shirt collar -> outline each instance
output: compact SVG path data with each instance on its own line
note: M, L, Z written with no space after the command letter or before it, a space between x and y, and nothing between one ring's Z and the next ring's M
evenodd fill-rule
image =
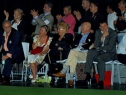
M86 34L82 33L81 34L82 36L87 35L91 32L87 32Z
M44 13L45 16L51 13L49 12Z
M6 31L4 31L3 36L5 36L6 35ZM11 32L8 34L8 36L9 36Z

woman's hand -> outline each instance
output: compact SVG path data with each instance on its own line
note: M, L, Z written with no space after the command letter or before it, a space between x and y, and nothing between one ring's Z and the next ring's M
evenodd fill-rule
M7 21L9 17L9 13L5 10L4 11L4 15L6 16L6 19Z
M56 43L55 46L58 46L58 43Z
M58 50L63 50L63 48L59 47L58 46Z

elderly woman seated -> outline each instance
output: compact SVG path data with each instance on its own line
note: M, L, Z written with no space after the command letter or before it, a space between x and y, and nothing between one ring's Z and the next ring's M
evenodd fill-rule
M50 45L50 51L46 57L45 59L46 63L49 63L50 70L49 71L51 75L55 72L55 73L59 71L60 68L57 67L57 69L55 69L56 64L57 66L56 62L57 60L66 59L68 55L71 48L71 43L73 42L73 38L72 34L68 33L67 34L69 27L66 23L62 22L61 22L59 23L58 24L58 34L55 34L53 39Z
M40 30L40 31L39 35L37 35L33 38L33 42L32 46L33 50L30 51L31 55L30 56L32 55L34 59L31 59L30 62L30 67L32 71L33 77L31 81L31 82L35 82L36 81L37 69L38 64L42 63L44 58L45 58L46 55L49 50L49 46L52 40L51 36L50 38L49 35L49 27L47 25L43 25Z

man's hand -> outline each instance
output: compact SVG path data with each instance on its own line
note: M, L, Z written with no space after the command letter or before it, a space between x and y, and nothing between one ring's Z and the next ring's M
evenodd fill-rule
M34 9L30 11L32 12L30 13L33 17L34 19L37 15L38 17L38 11L35 11Z
M59 23L62 18L61 14L59 15L57 15L56 18L58 21Z
M5 60L10 57L7 56L5 54L2 58L2 60Z
M79 11L75 11L73 12L77 19L80 20L82 17L80 12Z
M124 16L123 15L118 17L120 18L118 19L125 20Z
M10 58L12 58L12 54L8 53L5 55L8 56Z
M101 40L102 42L104 38L109 35L108 31L104 32L101 38Z

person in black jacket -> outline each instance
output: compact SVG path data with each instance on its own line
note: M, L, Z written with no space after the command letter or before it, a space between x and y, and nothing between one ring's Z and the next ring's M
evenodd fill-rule
M11 22L7 20L6 19L3 23L3 28L4 30L0 32L0 38L1 38L0 42L0 46L2 46L3 52L2 51L3 55L1 59L5 61L4 68L2 74L3 77L4 75L4 78L2 82L1 83L1 84L5 84L10 82L10 80L9 80L11 72L13 62L14 63L21 63L24 59L24 55L22 46L20 40L20 36L19 32L11 27Z
M13 28L17 30L18 30L19 34L20 34L21 40L23 43L25 40L26 28L26 24L25 20L22 19L23 15L24 15L23 10L22 10L18 8L14 10L14 16L13 14L14 18L11 22ZM9 13L5 10L4 9L4 13L6 17L5 20L8 20L9 18Z
M61 71L61 72L54 74L52 75L59 77L63 77L67 76L65 74L68 67L70 66L70 79L68 83L69 86L72 86L73 84L73 77L76 67L78 59L79 60L86 60L87 53L87 51L92 44L94 41L94 34L92 33L90 33L91 25L89 22L84 22L81 26L82 34L78 34L75 39L71 45L73 48L77 47L75 48L77 49L73 49L71 50L68 56L67 61L64 67ZM84 51L82 51L85 50L86 50L86 52ZM82 50L81 52L81 49L84 49Z
M45 62L49 64L49 75L52 75L52 73L57 72L58 72L57 70L61 70L63 68L61 67L62 68L57 67L57 69L56 71L55 69L54 69L57 64L56 63L57 60L61 60L62 58L62 60L67 58L70 50L71 48L71 43L73 42L73 38L72 34L68 33L67 34L69 27L66 23L62 22L61 21L58 25L58 34L55 34L49 48L50 48L50 51L46 56L44 60Z

